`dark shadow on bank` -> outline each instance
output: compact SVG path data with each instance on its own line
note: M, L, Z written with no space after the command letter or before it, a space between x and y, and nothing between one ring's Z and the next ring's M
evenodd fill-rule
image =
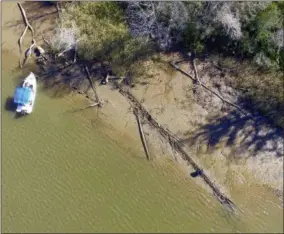
M102 50L97 52L97 56L100 60L92 60L88 61L78 58L78 54L76 63L73 63L74 57L74 50L70 50L60 57L54 58L54 56L50 54L50 59L46 64L42 64L39 74L40 80L42 81L44 90L51 92L53 97L60 97L70 93L73 89L83 93L90 89L91 85L85 70L86 65L88 68L93 82L97 82L97 84L104 85L101 81L105 79L107 75L118 75L118 71L129 79L145 73L145 69L142 65L142 62L149 58L155 51L151 46L145 45L138 46L132 53L127 56L123 56L125 52L124 49L128 42L128 38L122 38L122 39L112 42L111 45L105 44ZM113 53L121 55L113 58ZM82 48L82 51L86 51L90 48ZM113 86L111 84L116 82L110 82L110 87L116 88ZM129 86L133 81L129 80Z
M205 125L200 125L197 131L188 138L182 141L184 144L204 144L209 145L212 150L214 150L218 143L224 142L226 146L231 146L235 144L246 151L249 147L251 156L256 156L259 151L263 152L272 153L277 157L283 157L284 154L283 149L283 141L284 133L283 129L274 127L269 121L269 120L259 115L255 115L252 117L241 116L237 111L232 111L227 115L217 119L215 118L209 119L209 123ZM237 138L241 138L241 142L237 142Z
M90 87L89 81L86 79L86 75L83 68L81 64L71 64L71 60L58 59L54 61L52 60L43 66L43 69L38 69L39 82L41 82L43 91L47 93L54 98L60 98L71 93L73 91L86 92ZM65 64L68 60L69 64Z

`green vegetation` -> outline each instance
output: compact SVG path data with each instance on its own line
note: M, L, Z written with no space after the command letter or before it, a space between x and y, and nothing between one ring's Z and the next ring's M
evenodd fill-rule
M126 62L129 67L128 61L140 56L147 46L152 42L160 49L168 50L178 45L186 50L194 50L199 53L206 52L216 52L226 55L237 55L238 57L252 59L260 66L278 70L283 67L283 23L284 7L282 2L263 3L233 2L152 2L84 2L71 4L65 10L63 27L71 27L75 23L80 32L80 53L86 60L95 59L106 60L114 64L118 59L120 65ZM132 54L138 51L137 57Z
M200 53L205 51L212 52L217 52L226 56L231 55L237 56L243 59L252 59L258 65L265 68L278 70L284 68L283 63L283 17L283 2L273 2L258 9L257 3L247 3L247 6L241 6L245 3L230 3L232 6L221 6L219 11L223 11L222 16L217 15L220 13L209 12L208 16L202 14L197 16L203 18L209 24L204 27L200 26L200 22L197 18L191 17L193 19L187 25L183 33L181 44L187 48ZM242 10L242 7L254 8L256 9L249 9L248 12ZM188 7L192 7L194 3L188 3ZM233 10L239 13L234 15ZM204 6L208 3L203 3Z
M79 29L77 36L79 40L77 45L80 58L84 60L95 60L105 62L111 64L114 73L121 76L127 74L131 76L134 71L136 75L140 70L141 65L140 61L153 52L153 48L150 43L146 43L140 38L136 38L132 37L128 29L125 16L124 16L123 11L116 2L80 2L82 3L75 4L71 7L67 8L63 15L64 27L70 28L74 30L75 27Z

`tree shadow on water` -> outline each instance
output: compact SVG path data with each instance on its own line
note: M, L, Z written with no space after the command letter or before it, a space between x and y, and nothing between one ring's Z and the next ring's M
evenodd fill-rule
M255 155L260 152L269 153L277 157L283 157L283 141L284 133L283 129L271 126L267 119L261 116L248 117L242 116L236 111L233 111L226 116L216 119L209 119L209 123L199 127L195 133L187 139L183 140L184 143L189 144L201 143L209 145L212 149L216 148L219 143L223 142L227 146L232 146L234 145L245 150L249 149L250 154Z

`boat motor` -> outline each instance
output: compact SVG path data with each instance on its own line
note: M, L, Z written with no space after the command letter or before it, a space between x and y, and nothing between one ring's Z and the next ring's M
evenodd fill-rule
M27 113L27 111L26 110L22 110L21 113L22 115L26 115Z

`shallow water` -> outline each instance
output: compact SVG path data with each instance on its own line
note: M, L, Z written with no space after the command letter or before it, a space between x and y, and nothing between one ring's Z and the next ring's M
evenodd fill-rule
M85 100L79 95L68 95L63 98L53 98L45 91L39 87L34 111L32 115L17 119L13 118L13 113L5 103L13 94L15 86L18 82L20 77L24 77L27 71L20 71L16 68L18 63L17 50L11 45L16 45L18 38L11 33L12 29L4 28L3 34L8 33L3 37L6 42L5 49L2 53L2 164L2 232L190 232L283 232L283 210L278 199L264 189L253 185L249 188L247 184L236 187L232 195L238 207L236 214L232 214L226 210L217 202L215 198L204 189L193 179L182 179L183 174L170 162L147 162L135 149L129 150L130 142L123 142L123 139L115 141L106 135L98 119L93 125L90 120L90 116L86 117L83 112L72 113L71 111L82 106ZM8 9L3 15L4 21L9 15L8 11L15 12L16 3L3 3L2 10ZM95 110L93 120L96 120Z

